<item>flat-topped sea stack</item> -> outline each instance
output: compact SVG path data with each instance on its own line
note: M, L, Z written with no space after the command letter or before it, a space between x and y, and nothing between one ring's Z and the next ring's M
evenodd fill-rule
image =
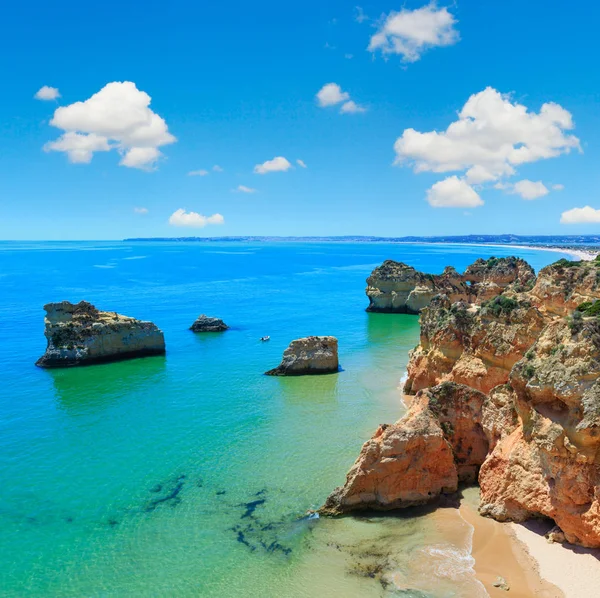
M434 296L444 293L451 303L461 300L470 303L478 303L503 293L508 287L524 288L528 285L533 285L535 274L532 268L524 260L514 257L499 258L480 259L466 269L464 274L460 274L452 267L447 267L441 275L435 275L423 273L401 262L387 260L373 271L367 279L366 293L369 299L368 312L417 314L430 303Z
M500 521L524 521L531 518L551 518L560 528L552 537L588 547L600 547L600 260L577 262L562 260L541 270L536 280L523 260L478 260L461 276L468 287L467 298L453 293L438 294L421 313L421 343L410 355L405 393L412 395L406 415L394 424L381 425L363 447L343 486L332 492L321 512L336 515L364 509L395 509L432 501L441 494L454 492L459 481L477 481L481 489L480 513ZM414 270L411 278L422 280Z
M207 315L203 314L196 319L190 328L194 332L221 332L226 330L229 328L220 318L205 316Z
M338 349L338 339L332 336L311 336L292 341L283 354L283 359L279 366L265 373L266 375L275 376L292 376L325 374L338 372L339 368Z
M74 304L67 301L45 304L45 334L48 345L45 353L35 364L41 367L54 368L100 363L154 355L161 355L165 353L165 343L163 333L155 324L112 312L100 311L91 304L85 301Z

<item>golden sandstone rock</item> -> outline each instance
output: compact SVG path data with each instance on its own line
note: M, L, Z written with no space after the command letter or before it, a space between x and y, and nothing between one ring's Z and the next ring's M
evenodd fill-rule
M324 513L339 514L366 508L391 509L429 502L444 492L452 492L459 480L477 479L481 488L481 513L501 521L522 521L532 517L550 517L559 525L553 537L590 547L600 547L600 262L570 262L563 260L543 269L535 281L522 261L509 260L500 267L494 262L497 278L486 277L487 263L480 259L462 275L474 286L485 284L485 288L469 289L465 297L453 291L432 298L421 316L421 343L411 354L405 391L415 395L405 416L395 424L380 426L372 439L365 443L343 486L333 491L322 509ZM372 290L382 271L369 277L370 309L374 303ZM378 288L389 299L392 289L381 284ZM454 274L453 287L459 288L462 283ZM410 272L412 280L421 278Z
M153 323L139 320L112 312L100 311L91 304L84 301L74 304L67 301L57 303L50 303L44 306L46 312L45 323L45 335L47 339L47 348L45 353L35 364L41 367L53 368L112 361L144 356L165 354L165 345L163 333Z

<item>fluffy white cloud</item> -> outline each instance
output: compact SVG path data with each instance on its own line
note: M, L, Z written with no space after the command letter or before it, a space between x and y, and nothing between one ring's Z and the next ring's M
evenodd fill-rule
M58 151L67 152L69 159L72 163L90 163L92 159L94 152L105 151L109 151L112 149L106 137L100 136L93 133L86 134L82 134L75 132L67 132L53 142L49 142L44 145L44 151Z
M307 166L303 160L299 159L297 159L296 162L301 168L307 168Z
M512 102L511 98L489 87L483 91L471 96L460 112L458 120L450 124L446 130L441 132L434 131L422 133L411 128L405 130L393 145L397 155L396 163L407 161L413 164L416 172L428 171L443 172L466 170L469 182L476 183L497 179L504 175L514 175L516 165L558 156L580 148L578 137L564 133L574 127L570 112L555 103L544 103L539 113L529 112L525 106Z
M188 176L206 176L210 173L208 171L204 169L199 169L201 170L197 170L188 172Z
M345 101L349 100L350 96L347 92L343 92L340 86L335 83L328 83L323 86L316 95L319 106L326 107L338 104Z
M257 164L254 168L254 173L263 175L272 172L284 172L290 169L292 165L288 160L284 157L279 156L267 161L262 164Z
M43 86L38 90L34 96L35 99L42 100L46 101L55 100L61 97L58 88L47 86Z
M244 185L239 185L236 189L235 191L250 194L255 193L258 191L256 189L248 187Z
M427 200L430 205L437 208L473 208L483 205L483 201L474 189L463 179L461 179L454 175L436 183L427 191Z
M600 223L600 209L595 209L589 206L586 206L582 208L573 208L562 213L560 222L565 224Z
M540 181L535 182L525 179L515 183L512 187L511 193L520 195L523 199L532 200L542 197L548 194L549 192L548 188Z
M219 225L224 223L224 219L222 215L217 213L210 216L205 216L194 211L186 212L184 208L180 208L171 215L169 219L169 224L180 227L185 227L202 228L211 224Z
M57 108L50 124L65 131L57 141L46 144L45 149L49 151L65 151L72 162L90 162L94 152L115 149L122 155L120 165L147 170L153 169L162 154L158 148L176 141L175 137L169 132L166 122L149 108L151 97L146 93L139 90L133 82L111 82L87 100ZM91 138L86 144L81 138Z
M137 214L148 214L149 210L147 208L143 207L134 207L134 212Z
M423 52L432 47L450 46L460 40L459 32L455 28L457 21L451 13L445 7L438 9L434 1L428 5L414 10L403 9L399 12L392 11L385 18L376 33L371 37L368 50L374 52L378 50L385 54L400 54L405 62L414 62L420 59Z
M340 113L344 114L365 112L366 108L357 104L355 101L351 100L348 92L344 92L338 84L334 83L328 83L322 87L316 95L317 100L319 107L328 107L343 103L340 109Z
M341 113L361 113L366 111L366 108L357 104L352 100L345 102L342 106L340 110Z
M464 172L464 182L469 185L490 183L515 174L519 165L565 154L574 149L581 151L579 139L566 132L574 128L571 114L556 103L544 103L539 112L533 112L492 88L488 88L471 96L458 114L458 119L450 124L444 132L432 131L423 133L411 128L405 130L395 143L396 164L409 163L417 173L427 171L442 173L455 171ZM549 192L545 185L522 180L514 185L500 181L493 187L520 194L528 200Z
M356 6L355 9L355 17L354 17L356 22L361 23L368 19L368 17L360 6Z
M215 172L223 172L224 170L221 166L217 165L214 165L212 169Z
M552 189L556 191L560 191L564 190L564 185L562 184L553 184L552 187Z

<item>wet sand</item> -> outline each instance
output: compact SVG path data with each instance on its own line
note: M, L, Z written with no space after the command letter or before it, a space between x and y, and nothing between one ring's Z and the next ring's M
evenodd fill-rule
M509 526L481 516L477 512L471 505L464 500L459 510L463 518L474 528L472 554L475 560L474 569L477 577L483 584L490 597L494 598L507 595L507 591L493 585L501 576L509 586L508 594L514 598L564 598L565 594L555 585L541 577L536 561L530 557L524 546L518 542Z

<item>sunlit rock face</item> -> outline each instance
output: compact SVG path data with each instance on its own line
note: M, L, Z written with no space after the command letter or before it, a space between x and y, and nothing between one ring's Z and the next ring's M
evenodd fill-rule
M363 509L389 510L428 503L443 493L455 492L459 481L474 481L488 451L489 442L481 424L483 403L486 397L482 393L461 385L446 383L418 393L411 403L407 414L395 424L380 426L370 440L365 443L357 460L347 475L346 482L329 496L321 511L327 514L340 514Z
M564 533L567 541L588 546L600 546L600 381L600 325L594 317L575 322L558 319L547 326L526 356L516 364L511 373L510 382L515 394L515 406L520 423L513 432L499 441L483 466L480 475L482 503L480 511L497 519L520 521L536 516L546 516L555 520Z
M523 260L513 257L501 258L479 259L461 275L453 267L447 267L441 275L433 275L420 272L404 263L387 260L373 271L367 279L366 293L370 302L366 311L388 313L418 313L430 304L431 300L438 294L445 294L452 303L461 300L470 303L479 303L500 294L509 288L524 289L533 283L535 274L532 268Z
M361 509L393 509L429 502L437 496L455 490L458 481L478 479L481 489L481 513L502 521L523 521L532 517L552 517L558 526L555 536L583 546L600 547L600 262L569 262L565 259L543 269L536 280L529 265L513 258L506 261L478 260L461 275L448 268L444 274L452 289L449 295L440 290L444 285L403 265L387 262L370 277L367 292L378 311L408 311L409 283L439 291L421 309L421 336L419 346L411 352L405 392L412 395L407 414L395 424L381 426L363 448L344 483L329 496L321 512L339 514ZM406 284L401 298L399 280Z
M44 306L46 312L45 323L45 335L48 343L45 354L37 361L36 365L48 368L82 365L155 355L165 354L165 343L162 331L153 323L139 320L112 312L100 311L91 304L84 301L74 304L67 301L57 303L50 303Z
M225 324L223 320L215 317L210 317L203 314L196 319L190 328L191 331L199 333L204 332L221 332L229 329L229 327Z
M266 372L266 375L275 376L290 376L334 373L339 370L338 345L337 338L330 336L311 336L292 341L284 352L281 363L275 368Z

